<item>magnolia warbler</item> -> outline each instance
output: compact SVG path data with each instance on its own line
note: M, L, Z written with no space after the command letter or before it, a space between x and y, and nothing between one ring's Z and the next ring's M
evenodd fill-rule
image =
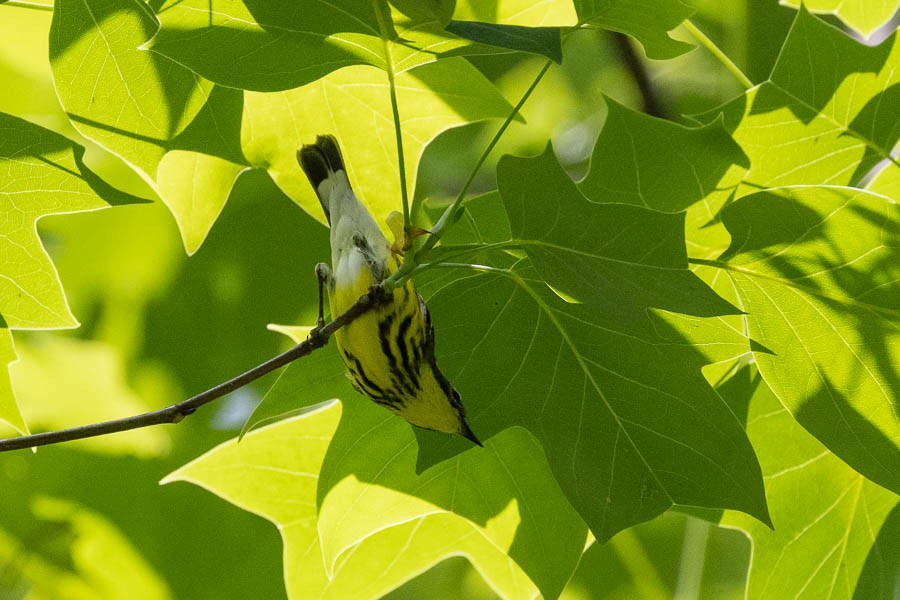
M480 442L467 424L459 394L436 365L434 329L425 303L410 279L406 284L393 290L387 300L336 332L336 341L351 381L358 391L418 427L460 435L481 446ZM304 146L297 154L298 161L316 193L329 223L333 270L323 263L317 266L320 283L328 286L331 315L340 315L373 287L380 284L399 268L401 260L368 211L352 191L337 141L333 136L318 136L315 144Z

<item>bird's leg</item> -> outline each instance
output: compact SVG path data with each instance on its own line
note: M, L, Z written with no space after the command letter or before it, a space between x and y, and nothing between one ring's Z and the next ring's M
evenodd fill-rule
M317 263L315 270L318 282L318 315L316 327L318 330L325 326L324 317L324 289L325 285L331 282L332 274L330 267L325 263Z

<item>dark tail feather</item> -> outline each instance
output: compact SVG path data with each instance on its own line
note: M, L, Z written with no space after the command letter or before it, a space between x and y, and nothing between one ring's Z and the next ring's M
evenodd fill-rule
M483 447L483 444L472 431L463 417L460 435L464 437L480 447Z
M304 145L297 153L297 159L319 199L330 224L330 215L327 197L323 197L319 189L320 184L328 179L336 172L345 168L337 140L331 135L317 136L316 144Z

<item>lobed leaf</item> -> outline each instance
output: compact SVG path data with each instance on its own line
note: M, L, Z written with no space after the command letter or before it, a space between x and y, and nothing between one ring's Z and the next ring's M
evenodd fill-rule
M648 58L660 60L673 58L691 50L692 45L672 38L666 33L679 25L693 13L693 7L679 0L575 0L575 6L580 23L584 23L601 28L628 34L640 41Z
M898 496L862 477L800 427L758 375L746 368L739 375L741 393L748 397L747 430L763 469L774 530L767 528L739 513L726 512L721 524L745 531L752 541L752 554L746 592L747 599L768 598L773 596L821 598L889 598L894 594L897 559L900 554L898 532Z
M896 67L900 59L896 33L874 48L864 46L800 9L769 80L723 107L726 126L750 159L752 166L739 193L743 195L763 188L802 184L857 185L877 162L887 160L889 170L900 169L889 154L900 138L900 123L896 108L900 103L900 72Z
M395 134L387 80L381 72L366 65L340 70L309 85L290 91L269 94L251 93L246 94L243 136L243 150L252 165L267 169L282 190L310 214L325 222L319 202L296 161L296 152L303 144L312 142L318 134L332 133L338 136L353 189L380 224L390 212L401 209ZM506 116L512 108L491 83L471 65L459 57L425 65L397 76L396 82L407 177L410 187L414 190L419 161L426 145L442 131L473 121Z
M542 156L532 159L503 157L498 166L498 186L511 224L513 240L524 248L535 267L547 283L584 303L610 313L642 313L650 307L699 316L716 316L740 312L719 297L688 269L684 236L684 218L682 214L668 214L642 207L619 204L601 204L585 197L561 168L548 145ZM595 163L583 186L590 192L598 191L589 184L601 176L595 174L606 165Z
M601 202L631 204L666 212L680 212L699 202L718 209L739 184L750 165L747 158L719 120L699 128L688 128L672 122L633 111L607 97L607 117L592 154L590 171L577 187L587 196Z
M206 237L245 162L238 146L241 110L240 93L213 89L213 85L170 59L140 48L160 27L152 11L142 0L109 0L87 3L76 0L60 0L55 7L50 39L51 66L61 102L71 122L80 133L123 159L157 192L175 216L187 253L194 253ZM197 193L196 185L213 189L213 194Z
M82 162L83 149L59 135L15 117L0 113L0 167L3 173L3 183L0 189L0 237L0 274L0 314L9 328L73 328L77 323L68 306L55 269L37 236L36 222L44 216L100 209L123 200L124 195L116 192L101 182Z
M469 45L467 41L445 33L441 16L425 7L407 6L389 7L387 3L362 0L338 3L320 2L311 4L263 3L250 0L227 0L211 5L204 0L169 0L160 10L161 29L151 43L151 49L223 85L261 92L272 92L304 86L344 67L364 64L399 73L436 60L448 52L457 52Z
M184 68L161 56L138 48L156 32L158 24L150 8L141 0L104 0L88 3L77 0L59 0L55 6L50 38L50 52L54 78L62 104L74 126L83 134L135 166L149 182L155 181L158 163L165 153L167 144L191 122L203 106L212 86Z
M311 413L249 433L240 444L227 442L163 479L163 483L180 480L198 484L237 505L265 517L278 525L285 543L285 579L290 597L378 597L448 556L461 554L468 557L502 597L533 597L537 591L522 570L507 554L512 543L533 528L533 522L517 508L526 497L519 492L509 505L499 502L510 489L506 486L496 492L488 485L482 491L493 521L479 524L456 514L451 509L433 506L406 519L396 519L396 513L411 502L403 492L372 485L354 478L343 478L334 495L326 497L320 509L321 516L317 523L316 498L320 470L340 418L343 426L349 418L374 430L380 426L409 427L366 402L348 408L355 416L341 418L341 408L335 403ZM484 453L417 478L414 474L409 447L412 441L408 429L405 435L374 435L376 443L370 449L395 455L391 464L395 472L400 471L408 481L450 490L464 484L467 478L508 466L522 483L536 476L525 469L536 465L524 461L520 467L515 461L534 454L535 444L525 435L512 435L491 454ZM334 543L335 524L359 534L337 555L323 563L324 545ZM532 500L563 511L567 508L561 494L547 496L543 486L544 496ZM375 517L382 526L372 530L366 517ZM373 514L385 503L394 513ZM296 394L297 390L275 387L272 392ZM543 569L558 562L557 557L550 556ZM360 440L358 448L370 446L371 438ZM556 578L559 590L569 575ZM337 524L327 521L337 514L343 519ZM569 560L573 569L582 545L578 542L575 561ZM544 480L538 471L534 486ZM395 476L387 482L396 486ZM365 451L357 455L365 461Z
M650 310L663 294L641 290L642 272L652 264L663 278L667 272L687 274L680 217L631 206L595 204L582 196L549 154L533 159L502 158L499 182L514 238L507 243L515 247L521 240L531 262L554 261L542 271L525 259L507 256L510 266L478 274L455 272L430 284L429 305L437 327L439 364L462 395L472 429L484 439L514 424L527 428L542 442L557 481L598 540L604 541L629 526L652 518L674 505L734 507L767 521L761 478L751 447L735 415L707 384L700 372L702 365L746 352L748 340L716 319L689 318ZM420 469L460 452L463 443L419 430ZM708 299L681 303L684 310L711 313L730 307L707 290ZM606 280L592 273L594 263L614 259L620 272ZM672 294L701 283L680 276L671 278ZM593 296L581 282L588 270L595 284ZM553 272L555 264L566 265L565 270Z
M797 0L780 0L781 4L797 8L803 7L813 13L835 15L847 26L866 38L870 38L877 30L887 25L900 8L900 2L895 0L805 0L801 3Z
M895 202L861 190L835 187L797 187L765 191L742 198L724 210L722 219L732 236L732 245L720 259L738 289L751 336L767 350L753 352L763 378L794 417L836 455L872 481L900 493L900 422L896 416L900 399L900 377L896 367L900 362L900 213Z

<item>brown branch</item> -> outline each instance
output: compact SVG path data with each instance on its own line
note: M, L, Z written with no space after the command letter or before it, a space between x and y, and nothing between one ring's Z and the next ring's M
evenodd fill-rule
M335 332L378 305L384 303L390 297L380 288L374 288L363 296L346 311L328 323L312 330L306 340L287 351L231 379L179 403L154 411L119 419L60 430L0 440L0 452L29 448L99 436L166 423L175 424L194 412L201 406L219 398L273 371L322 347Z
M646 68L628 36L619 32L611 32L622 58L632 76L641 94L645 113L658 118L666 118L666 112L662 106L655 88L651 81Z

